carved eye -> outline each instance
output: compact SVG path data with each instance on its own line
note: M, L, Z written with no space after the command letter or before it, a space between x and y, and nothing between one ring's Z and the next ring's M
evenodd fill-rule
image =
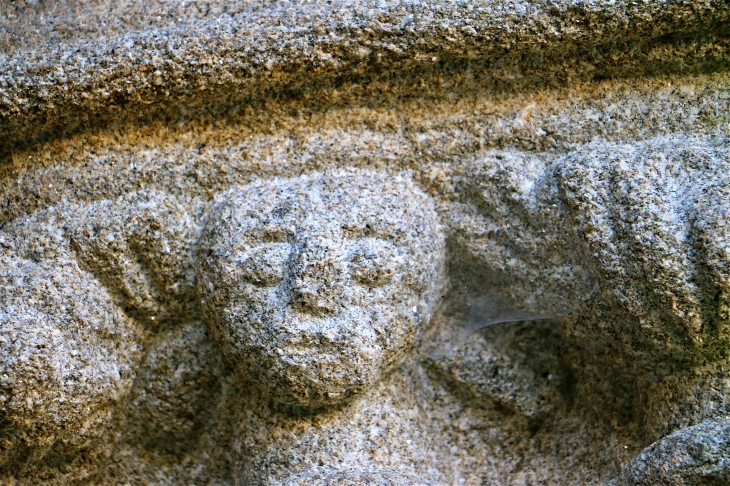
M364 238L356 243L351 256L351 274L354 280L368 287L376 287L384 285L390 282L395 274L397 265L395 245L389 241L372 238Z
M242 258L237 261L241 279L257 286L273 286L279 283L285 276L288 270L288 263L291 250L291 246L286 243L269 243L269 244L257 246L245 253Z

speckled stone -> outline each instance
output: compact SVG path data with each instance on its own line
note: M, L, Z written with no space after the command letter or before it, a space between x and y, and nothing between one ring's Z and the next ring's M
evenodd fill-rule
M726 1L353 1L17 1L0 7L0 483L9 485L526 484L725 484L730 476L727 417L730 412L730 138L730 7Z
M353 399L400 365L429 321L445 287L445 242L432 202L406 179L363 173L347 173L255 184L222 193L208 216L197 250L198 285L201 304L220 345L245 378L264 386L277 405L308 409L337 405Z

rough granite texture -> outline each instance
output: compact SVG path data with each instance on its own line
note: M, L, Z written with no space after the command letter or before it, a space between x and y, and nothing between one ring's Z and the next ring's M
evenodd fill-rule
M0 485L611 485L726 485L730 478L730 3L718 0L456 1L36 1L2 1L0 8Z
M350 401L367 390L402 363L423 328L427 326L445 285L445 243L434 208L426 195L418 192L406 179L351 173L247 186L222 193L209 213L195 254L201 307L224 353L237 368L243 378L265 386L275 404L307 411Z

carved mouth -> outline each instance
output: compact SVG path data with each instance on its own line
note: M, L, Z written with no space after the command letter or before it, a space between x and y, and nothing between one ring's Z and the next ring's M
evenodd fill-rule
M331 350L344 346L350 347L354 345L370 347L377 342L377 334L374 330L375 321L367 314L356 308L351 308L336 314L314 315L300 312L296 309L286 309L279 313L270 321L269 326L276 334L280 345L294 349L312 349Z
M289 405L308 407L318 407L338 404L362 393L375 379L379 372L378 363L364 357L359 352L345 346L335 347L323 347L311 343L278 349L282 351L276 358L275 364L269 371L272 394L276 401Z
M269 358L269 367L264 371L274 400L290 406L313 407L328 406L344 402L361 393L379 377L387 353L372 327L373 322L365 319L360 312L340 314L336 316L316 317L300 313L283 311L276 316L269 328L275 337L273 346L265 351Z

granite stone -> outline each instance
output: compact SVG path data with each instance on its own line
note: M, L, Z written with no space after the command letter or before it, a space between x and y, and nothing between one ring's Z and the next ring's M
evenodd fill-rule
M0 483L11 485L483 485L685 485L726 484L730 475L730 57L730 3L721 0L349 1L194 1L18 0L0 5Z

